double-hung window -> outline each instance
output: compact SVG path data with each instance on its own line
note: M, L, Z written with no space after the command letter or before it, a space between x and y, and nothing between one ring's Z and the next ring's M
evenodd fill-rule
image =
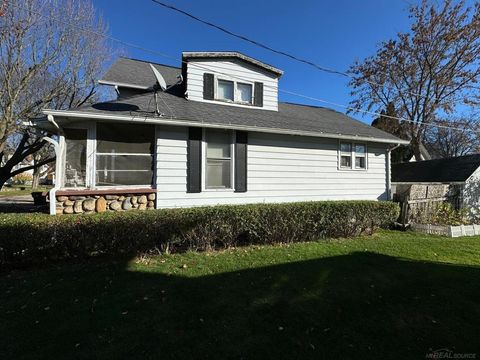
M340 142L339 155L339 169L358 170L363 170L367 169L367 156L366 145L360 143Z
M228 189L232 188L232 135L230 131L214 130L206 129L206 172L205 187L208 189Z
M110 123L97 123L96 171L96 186L103 186L142 185L152 185L153 177L153 158L154 138L155 130L153 125L141 125Z

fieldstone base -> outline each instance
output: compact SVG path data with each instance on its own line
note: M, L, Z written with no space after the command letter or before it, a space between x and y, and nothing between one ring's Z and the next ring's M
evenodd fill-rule
M117 195L113 194L91 195L84 195L80 196L76 195L61 195L56 197L56 214L76 214L85 213L122 211L145 210L150 210L155 208L156 193L147 193L143 194L139 193L134 194L125 194Z

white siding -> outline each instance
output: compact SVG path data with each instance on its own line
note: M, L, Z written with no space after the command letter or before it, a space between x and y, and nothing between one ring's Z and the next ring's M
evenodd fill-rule
M157 187L158 191L157 204L158 208L227 204L327 200L386 200L386 145L367 143L368 157L368 171L337 170L337 140L330 139L268 134L250 132L248 150L248 192L239 194L233 191L209 190L198 193L186 193L187 157L187 128L162 126L157 128Z
M211 102L222 104L226 106L246 106L240 105L227 104L203 99L203 73L208 72L215 74L215 80L218 76L223 79L238 81L254 82L258 81L264 83L263 106L261 109L278 111L278 80L275 75L258 68L237 60L225 61L227 60L190 60L187 65L187 91L189 100Z
M465 182L463 189L463 199L464 205L469 211L472 216L476 215L477 217L480 207L480 168L477 168L469 178Z

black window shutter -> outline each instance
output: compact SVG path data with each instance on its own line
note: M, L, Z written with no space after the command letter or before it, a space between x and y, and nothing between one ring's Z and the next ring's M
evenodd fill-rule
M209 100L213 100L214 98L214 75L211 73L204 73L203 76L203 82L204 80L203 87L203 98Z
M235 192L247 192L247 155L248 137L248 133L243 131L236 131L235 154Z
M187 154L187 192L192 193L197 193L201 192L201 180L202 158L202 128L190 127L189 130Z
M255 82L254 85L254 106L264 107L263 106L263 83L259 82Z

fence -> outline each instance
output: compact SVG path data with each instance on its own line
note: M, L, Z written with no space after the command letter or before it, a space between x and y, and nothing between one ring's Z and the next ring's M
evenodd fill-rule
M433 185L405 185L402 187L398 187L394 195L394 200L400 204L401 211L399 221L404 226L411 223L423 224L428 222L437 211L441 205L447 202L451 204L455 209L459 209L462 204L461 192L459 187L454 185L435 184Z

